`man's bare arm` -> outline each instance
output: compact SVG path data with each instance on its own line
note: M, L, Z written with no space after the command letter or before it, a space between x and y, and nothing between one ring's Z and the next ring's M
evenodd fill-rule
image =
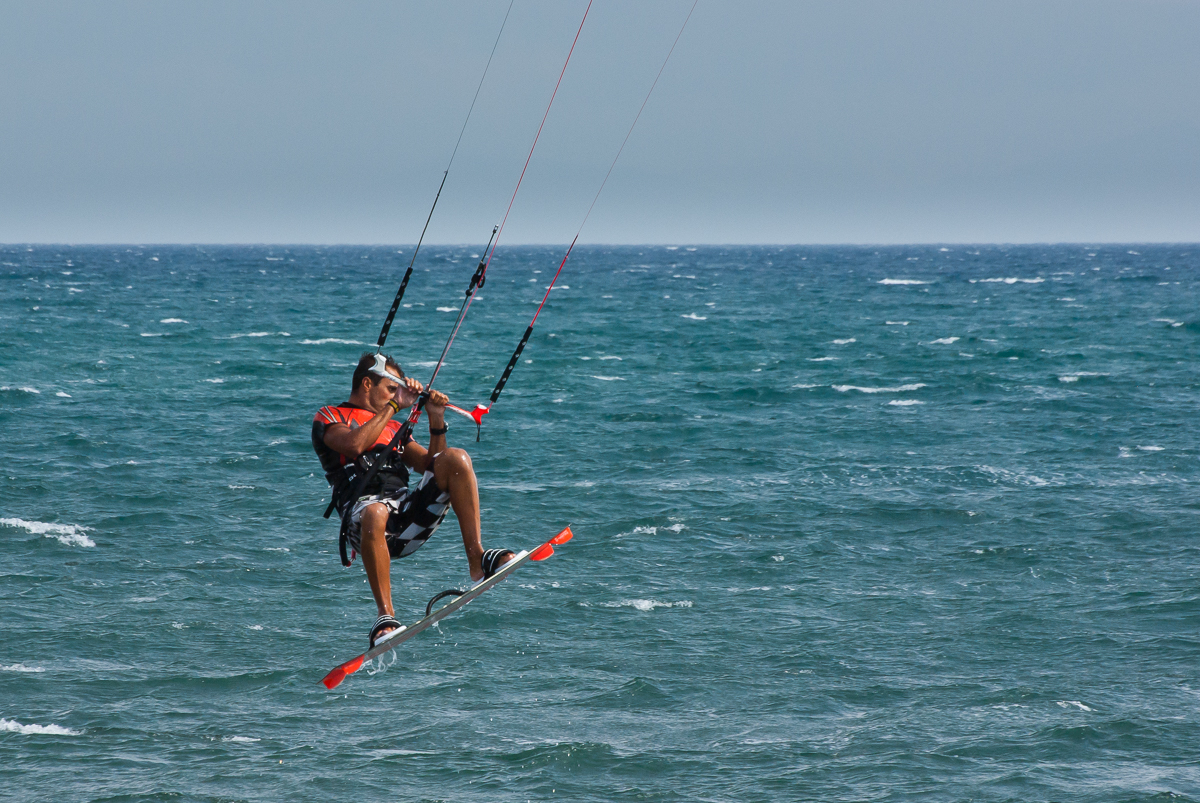
M392 409L388 407L382 412L377 414L366 423L356 429L352 429L345 424L335 423L327 426L323 439L327 446L352 460L357 458L373 446L392 417Z

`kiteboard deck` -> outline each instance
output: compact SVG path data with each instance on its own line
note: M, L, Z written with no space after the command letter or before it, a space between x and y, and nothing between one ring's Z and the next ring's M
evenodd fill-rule
M434 611L412 625L402 626L396 634L372 648L365 653L336 667L321 680L328 689L336 688L348 675L359 670L365 662L388 652L462 607L506 578L516 570L529 561L541 561L554 554L554 545L564 544L574 536L567 526L552 538L531 551L523 550L490 577L481 581L450 602Z

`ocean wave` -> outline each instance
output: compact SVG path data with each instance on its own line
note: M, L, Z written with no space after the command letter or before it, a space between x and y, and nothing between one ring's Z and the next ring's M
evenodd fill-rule
M690 313L679 316L688 319L701 321L703 320L707 320L706 316L701 316L694 313Z
M1038 277L1030 279L1015 277L1008 277L1004 278L971 279L970 283L1003 283L1011 285L1018 283L1025 283L1030 284L1041 283L1045 281L1043 277Z
M350 345L367 345L360 341L336 338L331 338L309 339L300 340L300 344L307 345L320 345L332 343Z
M42 673L46 671L45 669L38 667L31 667L18 663L17 664L5 665L0 665L0 671L24 673Z
M588 375L592 378L605 381L625 381L623 377L616 376Z
M630 607L643 612L648 612L657 608L689 608L693 607L693 602L689 600L685 600L672 602L666 602L649 599L632 599L616 602L611 602L601 603L602 607L618 608L623 607Z
M1058 376L1058 381L1066 383L1073 383L1079 381L1080 378L1093 377L1105 377L1110 375L1106 373L1094 372L1074 372L1076 373L1066 374Z
M447 306L440 306L435 309L440 312L455 312L459 311L459 307Z
M832 344L843 345L857 342L855 338L851 337L852 338L840 339L833 339Z
M0 386L0 391L16 391L34 394L40 394L40 391L34 388L26 386L15 387L5 386Z
M159 320L159 323L170 324L189 323L185 320L180 318L167 318Z
M247 337L254 338L268 337L274 335L290 337L289 332L261 332L239 333L230 335L225 339L235 339Z
M12 732L27 735L54 735L75 736L82 735L82 731L76 731L53 724L44 726L34 724L26 725L13 720L0 718L0 732Z
M87 547L96 547L95 542L83 534L91 528L80 525L49 523L23 520L18 518L0 518L0 524L24 529L32 533L56 539L65 545Z
M925 285L930 283L927 281L911 279L896 279L886 278L878 281L877 283L885 285Z
M901 400L892 400L888 402L888 405L897 406L906 406L921 405L925 403L922 401L911 399L905 399Z
M832 388L840 392L845 392L853 390L865 393L890 393L914 391L926 387L926 383L911 383L893 387L867 387L848 385L833 385Z
M957 342L961 338L957 336L951 336L949 337L941 338L930 341L930 344L948 345Z

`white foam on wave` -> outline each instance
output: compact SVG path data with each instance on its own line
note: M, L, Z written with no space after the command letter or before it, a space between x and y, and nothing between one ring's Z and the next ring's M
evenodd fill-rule
M1099 377L1110 376L1106 373L1094 372L1077 372L1058 376L1058 381L1065 383L1071 383L1078 382L1080 378L1091 377Z
M930 283L927 281L911 279L896 279L886 278L878 281L877 283L885 285L925 285Z
M948 345L957 342L961 338L957 336L950 336L952 337L941 338L930 341L930 344Z
M702 320L707 320L706 316L701 316L694 313L690 313L679 316L688 319L701 321Z
M972 283L1003 283L1011 285L1018 283L1025 283L1030 284L1041 283L1045 281L1043 277L1038 277L1030 279L1015 277L1004 277L1002 278L990 278L977 280L973 279L969 281Z
M172 324L189 323L185 320L180 318L165 318L167 319L162 319L158 322L165 324Z
M72 398L72 396L62 391L58 391L54 394L58 397L67 398Z
M809 389L814 388L819 386L815 384L809 384L801 383L799 384L795 384L790 387L793 389Z
M813 358L807 358L807 361L815 362L834 361L838 358L830 356L823 356L825 357Z
M435 309L440 312L455 312L459 311L459 307L447 306L440 306Z
M601 356L596 359L603 360L617 360L622 362L623 358L618 356L612 355L604 355L606 356Z
M1155 445L1148 445L1144 446L1137 446L1137 449L1141 451L1155 452L1164 450L1164 447Z
M304 339L299 342L304 345L321 345L331 343L350 345L367 345L360 341L336 338L322 338L320 339Z
M901 400L892 400L888 402L888 405L897 406L906 406L921 405L925 403L922 401L910 399L905 399Z
M38 667L31 667L18 663L17 664L5 665L0 665L0 671L24 673L42 673L46 671L45 669Z
M857 342L855 338L851 337L852 338L840 339L833 339L832 344L843 345Z
M271 336L273 334L286 337L290 337L290 334L286 332L278 332L274 333L270 332L252 332L248 333L238 333L229 335L227 339L236 339L246 337L258 338Z
M905 326L909 325L909 321L885 321L885 325L890 325L888 326L896 325Z
M213 378L211 379L201 380L208 383L217 384L223 384L226 380L222 378Z
M160 337L165 336L165 333L153 333L143 332L139 334L142 337Z
M875 393L885 393L908 392L917 390L928 386L924 383L911 383L893 387L867 387L848 385L833 385L832 388L840 392L855 391L872 394Z
M26 725L13 720L0 718L0 732L11 732L26 735L49 735L80 736L83 732L73 730L54 724L44 726L33 724Z
M249 737L236 735L232 736L223 737L222 741L226 742L241 743L252 743L261 741L261 738Z
M0 391L11 391L15 390L28 393L36 394L40 394L40 391L34 388L26 386L16 387L4 386L0 386Z
M32 533L56 539L65 545L87 547L96 547L95 542L83 534L91 528L80 525L49 523L23 520L18 518L0 518L0 524L24 529Z
M624 533L620 533L615 537L622 537L634 535L656 535L660 528L652 525L640 525L634 527L631 531ZM687 527L681 523L676 523L671 525L661 527L665 531L678 533Z
M625 381L623 377L616 376L588 375L592 378L604 381Z
M1067 700L1065 701L1056 701L1057 705L1062 708L1071 708L1073 707L1086 712L1092 712L1096 710L1079 701L1073 700Z
M672 602L666 602L649 599L632 599L616 602L611 602L601 603L603 607L619 608L622 607L630 607L643 612L648 612L658 608L689 608L693 607L693 602L689 600L685 600Z

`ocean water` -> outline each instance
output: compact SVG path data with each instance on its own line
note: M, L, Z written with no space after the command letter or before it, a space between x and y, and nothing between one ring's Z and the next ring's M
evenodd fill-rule
M450 443L469 449L480 479L486 546L531 547L571 523L576 539L330 692L320 677L364 648L374 609L360 566L343 570L308 427L316 407L346 399L352 363L375 338L411 248L0 246L0 798L25 801L532 800L613 801L1200 801L1200 559L1198 477L1200 246L578 248L478 444L471 427L452 419ZM464 407L485 401L562 254L558 248L501 248L438 384ZM423 380L440 351L479 251L466 247L424 250L387 349ZM468 577L453 516L424 549L392 566L400 618L416 620L429 596Z

